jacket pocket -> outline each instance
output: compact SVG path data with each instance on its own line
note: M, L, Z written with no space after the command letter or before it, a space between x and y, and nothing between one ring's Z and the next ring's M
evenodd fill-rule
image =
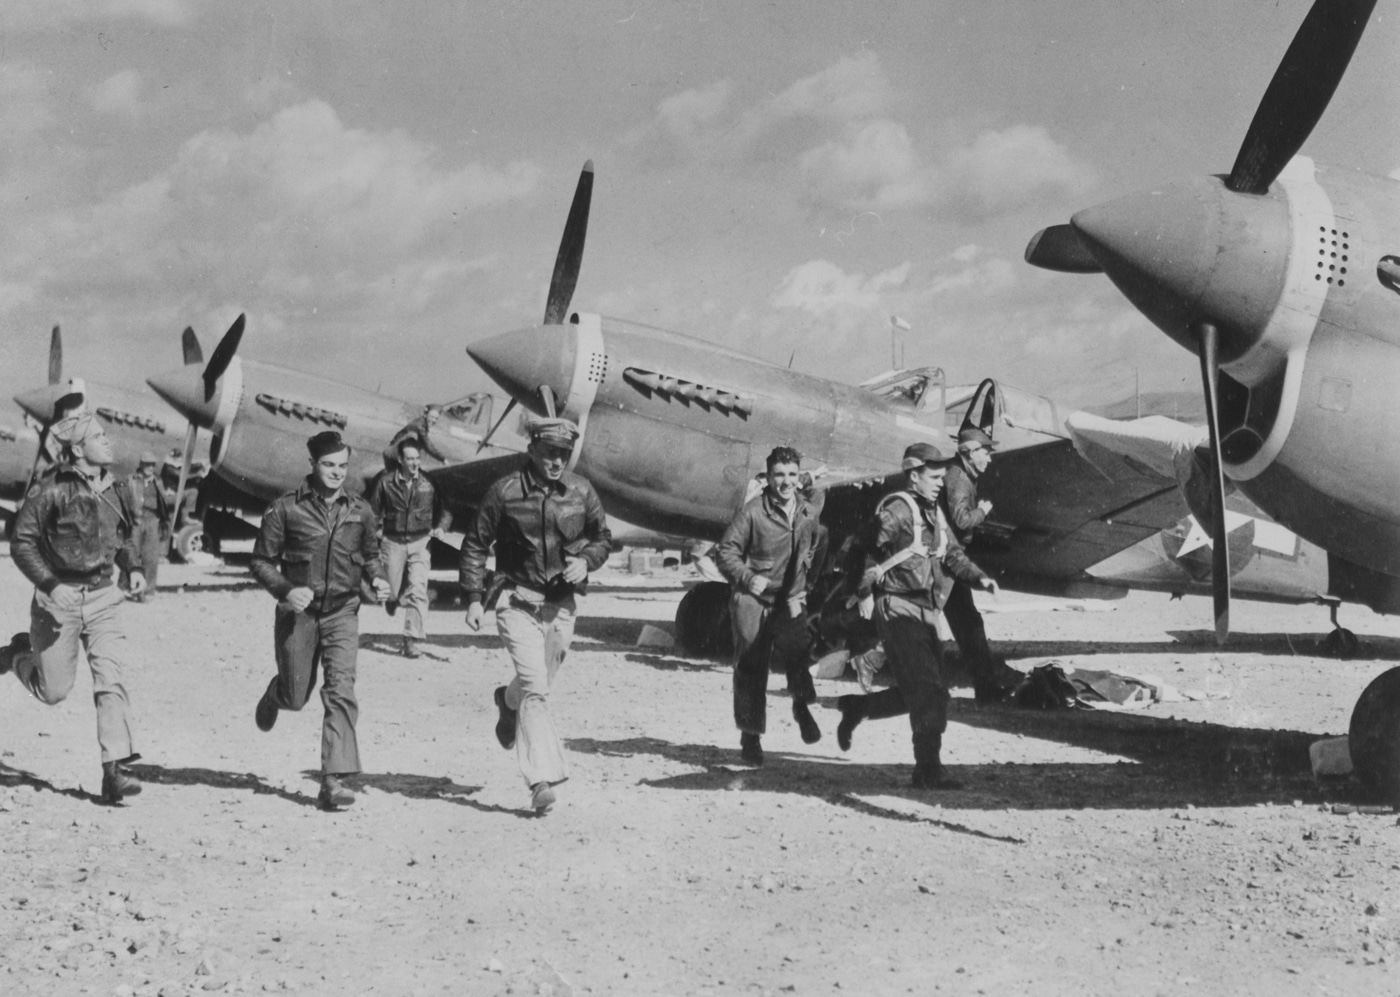
M312 555L307 552L285 552L282 557L282 570L288 581L296 587L306 587L310 585Z

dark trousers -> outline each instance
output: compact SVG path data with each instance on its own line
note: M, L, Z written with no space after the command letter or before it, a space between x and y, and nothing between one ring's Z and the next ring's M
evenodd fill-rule
M360 763L355 728L358 712L354 688L358 647L358 603L324 615L309 611L298 614L279 602L276 610L274 636L278 674L270 683L266 694L281 710L300 711L316 686L318 669L325 671L320 690L324 713L322 729L321 763L323 774L348 774L360 772Z
M949 695L942 668L942 649L935 625L937 609L894 596L881 595L876 598L874 619L886 652L886 660L896 685L866 696L867 718L878 719L909 714L916 767L932 770L938 766L942 735L946 727Z
M788 615L786 601L780 599L774 607L767 607L747 591L735 591L731 597L730 606L737 658L735 667L733 700L735 724L741 732L762 735L766 728L766 696L770 664L776 662L786 674L788 690L794 701L811 704L816 698L808 657L811 638L804 619Z
M943 609L945 619L960 650L974 684L994 683L991 654L982 618L974 603L971 587L963 581L954 581Z

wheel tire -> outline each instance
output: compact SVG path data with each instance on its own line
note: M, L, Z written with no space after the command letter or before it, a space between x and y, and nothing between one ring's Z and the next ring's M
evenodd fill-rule
M1343 660L1349 660L1356 656L1360 646L1360 642L1353 632L1347 629L1338 627L1331 632L1324 640L1324 651L1328 656Z
M190 556L195 553L205 552L211 548L204 532L203 524L198 522L191 522L179 530L175 535L172 541L171 552L173 557L178 559L182 563L190 563Z
M1361 783L1378 794L1389 803L1400 804L1400 666L1383 672L1367 686L1357 701L1350 720L1348 741L1355 775Z
M732 656L734 645L729 609L729 587L726 583L704 582L688 590L678 606L675 621L676 638L679 649L688 656L722 659Z

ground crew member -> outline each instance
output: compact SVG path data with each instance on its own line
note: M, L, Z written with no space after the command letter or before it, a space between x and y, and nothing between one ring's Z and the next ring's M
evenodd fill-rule
M397 432L391 440L390 445L383 453L386 470L393 470L398 458L398 445L406 439L416 439L420 446L420 455L425 454L440 462L445 462L447 458L433 443L431 437L432 428L439 420L442 414L442 406L431 404L424 407L423 411Z
M35 586L29 633L17 633L0 653L0 675L12 669L35 698L50 705L63 701L73 687L81 642L91 671L102 767L101 800L112 805L140 792L141 786L124 767L139 757L133 749L123 663L124 639L119 615L124 593L113 583L113 562L129 574L130 591L139 595L145 586L134 539L136 514L107 470L115 456L102 426L83 411L50 426L49 435L59 461L54 470L33 485L18 513L10 552L15 564Z
M434 485L420 472L422 457L420 441L410 436L397 444L398 468L385 470L376 480L367 497L380 523L382 531L380 554L390 590L386 608L392 616L401 604L405 611L402 651L407 658L418 658L421 652L419 644L425 639L424 616L428 607L428 583L430 568L429 539L441 537L451 522L450 512L440 507Z
M969 585L948 575L937 598L946 621L959 647L973 680L975 700L980 703L993 703L1005 700L1023 676L992 655L981 615L975 605ZM958 433L957 458L948 465L940 501L946 520L964 549L971 543L976 527L982 524L993 506L990 501L977 499L977 480L990 464L994 444L990 435L978 427L966 427Z
M320 807L329 811L353 804L355 798L342 779L361 770L355 727L358 711L354 687L359 639L357 618L362 582L370 581L377 599L389 594L379 557L378 522L367 501L343 489L351 450L336 431L324 431L307 441L312 472L298 488L281 496L266 509L253 551L251 569L256 579L279 600L275 611L274 638L277 672L256 705L255 720L260 731L271 731L280 710L300 711L316 684L318 667L324 671L320 690L325 714L322 723Z
M154 453L144 452L139 456L137 470L121 484L128 502L138 515L136 540L141 569L146 581L146 588L138 594L130 594L134 601L143 602L153 599L156 595L159 564L169 546L172 515L172 502L157 475L160 462Z
M555 786L568 778L568 770L548 706L548 696L571 641L576 613L576 595L585 592L589 573L601 567L611 552L611 537L601 503L589 481L566 470L580 432L573 422L555 417L534 422L529 428L528 464L494 482L484 495L461 549L460 580L468 601L466 624L478 631L484 617L486 558L494 546L497 578L508 591L504 605L496 611L497 629L512 660L515 676L509 685L496 688L494 696L498 712L496 737L503 748L515 747L520 770L531 791L531 807L542 816L556 803Z
M943 520L937 505L949 458L930 443L918 443L906 448L902 463L906 476L906 488L883 499L862 538L865 566L858 588L861 617L874 617L896 685L867 696L850 695L837 698L842 718L838 730L838 745L848 751L852 733L860 721L909 714L915 763L911 785L917 789L955 789L961 785L947 776L941 764L941 747L949 696L942 670L941 647L935 624L937 612L934 596L946 573L995 594L999 586L970 561Z
M740 731L741 757L750 764L763 765L764 757L761 741L766 725L766 694L770 662L779 663L786 675L793 713L805 744L817 743L822 735L808 705L817 699L809 668L810 635L805 618L806 600L822 537L818 509L801 494L800 454L791 447L779 446L768 455L764 490L741 507L729 524L714 553L718 568L732 586L730 609L736 652L733 691L734 722Z

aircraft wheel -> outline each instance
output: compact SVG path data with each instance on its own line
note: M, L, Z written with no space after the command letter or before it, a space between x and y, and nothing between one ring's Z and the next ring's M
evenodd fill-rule
M726 583L704 582L689 590L678 605L675 621L677 644L681 651L688 656L722 658L732 656L734 647L729 610L729 587Z
M1344 660L1348 660L1354 657L1359 649L1359 641L1353 632L1345 628L1337 627L1324 639L1323 650L1328 656Z
M204 532L203 524L199 522L190 522L176 533L172 541L172 553L181 563L190 563L191 554L209 551L212 546Z
M1383 672L1366 687L1354 707L1349 728L1349 746L1355 775L1363 784L1379 793L1388 802L1400 805L1400 666Z

